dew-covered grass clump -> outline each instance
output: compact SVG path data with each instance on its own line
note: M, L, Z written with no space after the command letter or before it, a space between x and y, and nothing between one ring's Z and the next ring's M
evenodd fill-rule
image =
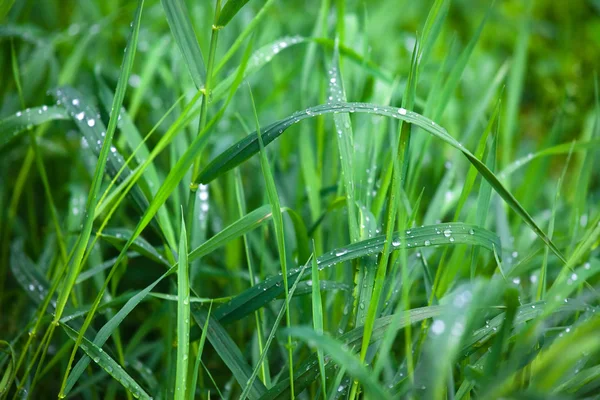
M596 1L505 0L347 1L150 0L120 1L0 0L0 327L0 399L315 399L600 399L600 130L600 3Z

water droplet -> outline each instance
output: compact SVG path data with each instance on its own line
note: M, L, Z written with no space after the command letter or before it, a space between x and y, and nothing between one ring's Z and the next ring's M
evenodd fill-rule
M470 229L469 232L470 235L474 235L474 233L475 233L473 229Z
M348 250L344 249L340 249L335 252L335 255L339 257L340 256L342 256L348 253Z
M448 238L451 236L452 232L450 229L447 229L443 231L445 237Z
M443 333L445 329L445 323L441 320L435 320L432 325L431 328L432 333L436 335L439 335Z
M425 240L424 245L426 246L430 246L431 244L430 240Z
M95 120L93 119L89 119L87 120L87 124L89 127L93 127L95 124Z
M80 121L84 119L85 115L85 114L83 111L75 115L76 119Z
M77 106L79 106L80 102L78 98L77 100L76 98L72 100L72 105Z
M402 115L406 115L407 113L406 109L402 108L399 108L398 111L399 114Z

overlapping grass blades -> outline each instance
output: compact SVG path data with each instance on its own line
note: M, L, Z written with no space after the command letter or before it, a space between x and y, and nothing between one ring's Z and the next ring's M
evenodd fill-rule
M366 103L340 103L312 107L294 114L284 119L269 125L263 130L263 141L266 146L278 137L291 125L307 118L328 113L353 112L362 112L391 117L416 125L432 135L462 152L483 177L505 201L552 251L558 258L565 262L565 258L557 247L547 236L515 198L504 186L492 171L459 142L447 133L445 129L434 122L414 112L405 109L388 106L377 106ZM244 138L213 160L199 175L199 181L204 183L209 182L230 169L240 164L258 152L258 146L257 135L254 133Z
M392 250L409 249L416 249L426 247L465 244L481 246L490 250L501 247L498 237L489 231L472 225L457 223L451 224L439 224L411 229L404 232L394 234L392 241ZM261 283L243 292L214 311L214 317L223 322L237 320L260 308L284 292L281 284L283 280L281 276L272 276ZM353 260L364 256L381 252L384 246L385 237L384 235L350 244L344 247L336 249L317 258L318 268L322 270L343 262ZM289 271L288 280L294 280L300 273L299 269L295 268Z

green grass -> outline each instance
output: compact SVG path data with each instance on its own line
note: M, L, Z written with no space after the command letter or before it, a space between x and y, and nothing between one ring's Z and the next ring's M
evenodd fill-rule
M597 398L600 391L600 174L600 99L597 73L600 56L600 2L434 0L418 2L301 1L190 0L91 1L73 2L0 1L0 302L0 398L356 399Z

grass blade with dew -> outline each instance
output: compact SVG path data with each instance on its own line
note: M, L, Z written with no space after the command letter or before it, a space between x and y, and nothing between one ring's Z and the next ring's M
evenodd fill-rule
M403 249L417 249L423 247L466 244L482 246L491 251L494 247L501 248L500 242L497 236L491 232L473 225L458 223L439 224L411 229L401 233L394 234L392 241L392 251ZM228 303L221 306L214 311L214 317L221 322L237 320L258 309L284 292L281 286L283 278L279 276L273 276L236 296ZM317 262L320 270L345 262L382 251L386 237L382 235L369 239L353 243L341 248L336 249L317 258ZM288 279L295 279L299 273L299 269L291 269L288 275ZM449 238L441 234L449 225L452 230L452 234Z
M175 391L175 400L186 400L187 377L188 373L190 336L190 297L187 234L182 209L182 220L179 250L179 260L177 274L178 277L177 282L178 293L177 308L177 353Z
M286 304L289 304L289 294L287 261L283 220L279 198L272 173L263 143L260 131L260 127L252 93L249 86L249 94L255 119L256 129L260 151L260 161L268 197L270 202L273 213L272 215L281 268L283 279L283 287ZM295 395L293 385L293 350L290 336L287 340L289 373L292 384L290 389L291 393L291 398L294 399ZM286 306L286 326L291 326L290 310Z
M161 0L162 5L172 34L181 52L196 88L200 90L203 86L206 78L206 70L201 50L196 38L196 34L191 23L190 16L184 0Z
M505 187L488 167L448 133L443 127L417 113L401 108L386 106L377 106L367 103L342 103L322 105L309 108L302 112L297 112L284 119L269 125L263 130L263 141L265 145L269 144L284 132L289 126L304 119L328 113L345 112L363 112L400 119L417 126L460 151L504 200L535 233L553 252L563 263L567 261L560 251L517 200ZM246 137L215 158L199 175L200 182L207 183L251 157L259 151L256 133Z
M79 347L92 359L111 376L122 385L124 389L136 398L145 399L152 399L129 374L122 368L120 364L115 361L105 352L99 347L92 342L85 338L83 338ZM67 334L73 341L77 341L78 337L78 332L65 324L61 324L62 327Z
M353 136L350 118L347 113L334 113L334 119L337 135L338 150L340 155L340 161L342 168L342 177L346 193L349 231L351 242L356 242L359 238L360 234L358 224L355 196L354 180L353 159L354 146L353 145ZM331 67L328 73L329 81L329 94L330 104L337 103L344 103L346 100L346 96L341 75L339 61L339 54L337 46L334 51L332 63ZM306 109L306 114L310 114L310 110Z
M63 108L59 106L45 106L30 108L17 112L13 115L0 120L0 150L25 132L32 129L36 126L52 121L61 120L66 120L70 119L68 112Z

